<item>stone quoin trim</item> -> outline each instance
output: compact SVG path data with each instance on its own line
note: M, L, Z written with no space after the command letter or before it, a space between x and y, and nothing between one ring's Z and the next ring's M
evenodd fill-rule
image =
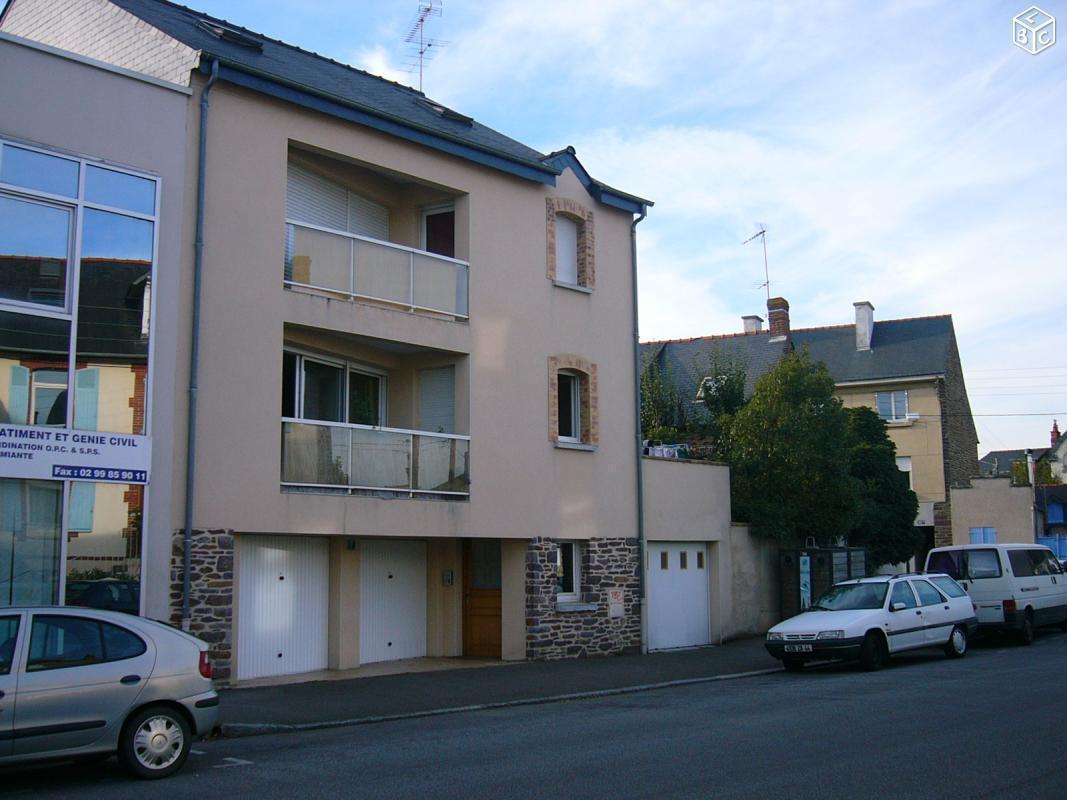
M561 215L572 219L577 225L578 232L577 251L577 262L578 284L586 289L593 289L595 285L595 270L594 255L595 243L593 211L570 199L546 197L547 253L547 278L552 281L556 281L556 218Z
M232 683L234 587L234 531L225 529L211 530L194 530L192 532L191 565L190 633L209 644L210 657L214 668L214 679L221 684ZM170 591L171 623L177 626L181 624L183 561L183 530L177 530L173 538Z
M581 443L596 446L599 442L599 428L597 374L597 366L583 357L569 354L548 357L548 376L549 440L554 443L559 443L559 413L558 376L561 370L575 372L579 378L579 394L581 421L580 429Z

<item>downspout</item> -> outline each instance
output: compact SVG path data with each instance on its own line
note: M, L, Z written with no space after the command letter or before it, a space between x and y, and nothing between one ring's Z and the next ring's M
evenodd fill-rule
M198 164L191 327L190 370L188 394L189 403L187 428L184 525L183 540L183 573L181 619L181 629L188 631L190 626L191 558L195 479L195 452L197 421L198 374L200 333L200 307L204 238L207 131L209 104L209 93L218 78L219 64L217 59L212 61L210 77L201 93L200 107Z
M647 607L645 566L646 556L645 549L643 479L642 459L643 455L641 419L641 363L638 312L638 283L636 237L636 227L647 215L647 208L642 204L640 215L631 223L632 294L634 384L636 479L637 529L638 559L638 596L641 619L641 652L647 652Z

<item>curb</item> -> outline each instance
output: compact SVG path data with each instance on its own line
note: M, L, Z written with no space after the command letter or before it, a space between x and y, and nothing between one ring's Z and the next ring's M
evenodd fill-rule
M621 695L721 681L753 677L781 672L782 667L776 667L730 674L675 680L607 689L484 703L387 715L361 717L349 719L304 723L223 723L218 730L221 738L233 738L284 733L294 733L397 721L487 710L554 703Z

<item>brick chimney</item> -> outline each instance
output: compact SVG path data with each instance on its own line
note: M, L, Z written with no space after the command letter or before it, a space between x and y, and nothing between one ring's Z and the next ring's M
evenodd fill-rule
M866 351L871 349L874 321L874 306L868 301L854 302L855 312L855 338L857 351Z
M782 297L769 298L767 303L770 335L772 341L779 338L788 339L790 334L789 303Z
M1054 420L1053 426L1051 432L1051 447L1055 449L1060 440L1061 434L1059 429L1057 420Z
M753 333L762 331L763 318L757 315L748 315L742 317L744 333Z

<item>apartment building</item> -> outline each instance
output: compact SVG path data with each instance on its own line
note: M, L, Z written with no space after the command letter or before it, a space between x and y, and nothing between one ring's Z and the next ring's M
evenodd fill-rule
M158 346L152 371L153 397L166 393L166 436L153 435L154 470L149 485L167 484L148 537L168 563L145 580L145 614L171 617L213 644L218 676L241 680L427 656L551 658L621 652L641 645L633 357L634 227L651 203L592 179L570 148L543 155L409 88L161 0L10 0L0 20L0 29L12 46L58 49L182 89L179 112L151 122L159 145L181 166L168 236L168 280L144 280L158 313L151 341L166 341L168 379L160 385ZM73 343L63 353L75 386L65 427L80 431L82 363ZM69 495L63 525L72 537L78 492L55 488ZM127 249L102 255L125 264L143 258ZM132 377L114 395L125 402Z

